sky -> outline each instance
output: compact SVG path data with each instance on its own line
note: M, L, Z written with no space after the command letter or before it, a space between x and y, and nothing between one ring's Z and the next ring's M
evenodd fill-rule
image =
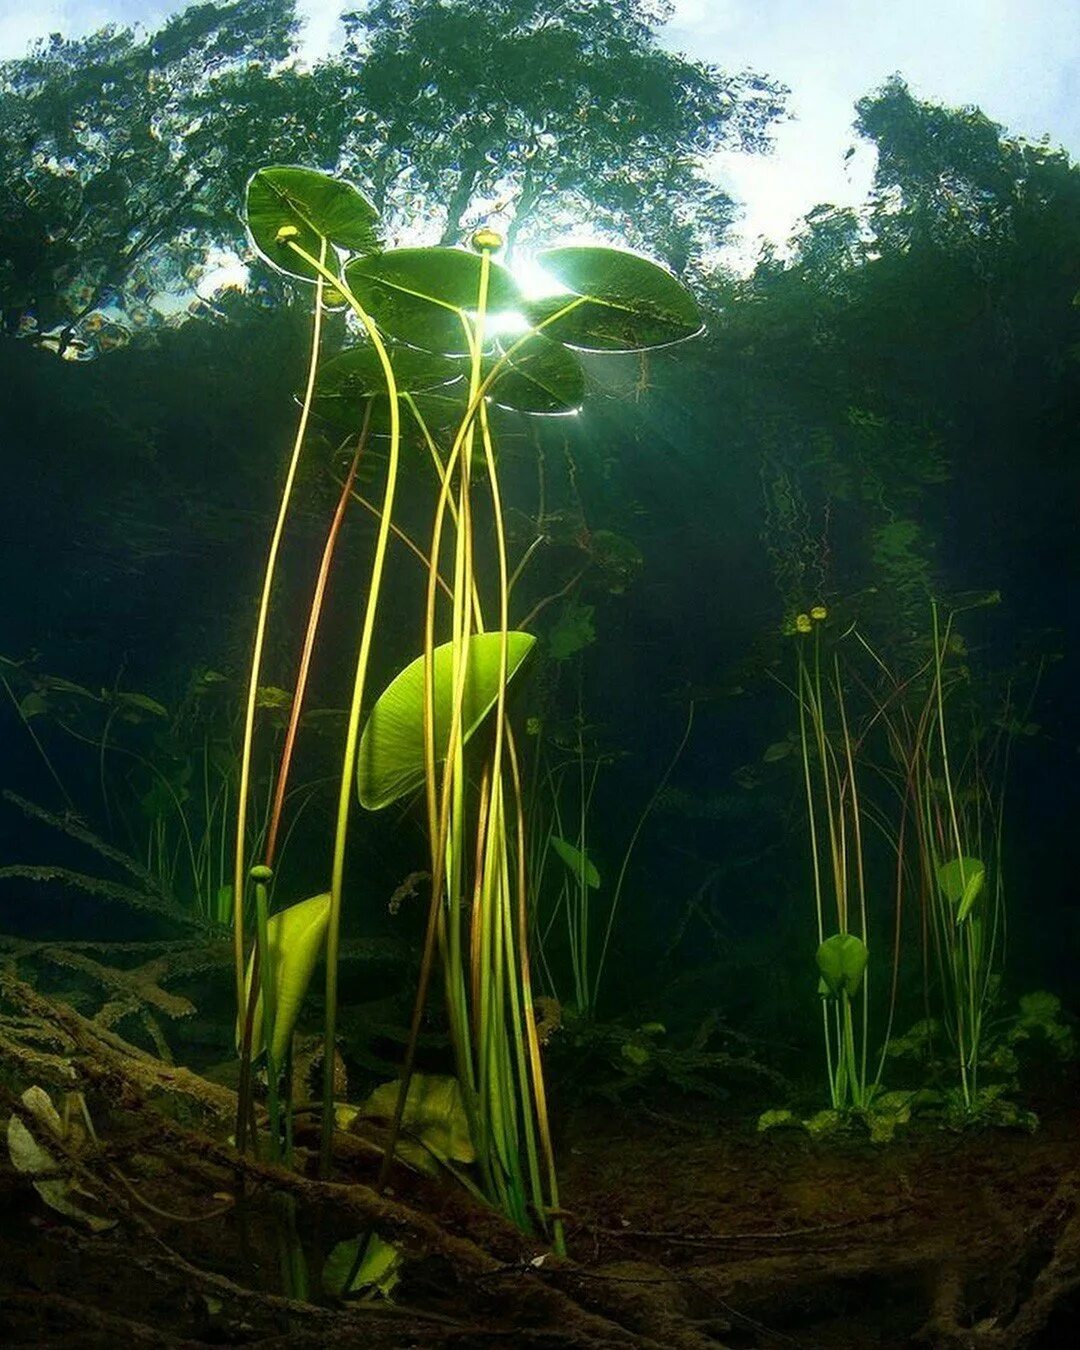
M750 257L763 237L782 243L804 214L820 203L857 204L865 198L873 172L873 153L864 147L845 159L855 139L851 128L854 102L899 71L918 97L956 106L974 104L1013 133L1063 146L1080 159L1080 8L1075 0L675 0L675 15L660 37L666 46L733 71L749 67L789 85L791 118L777 130L774 152L767 156L721 155L714 167L725 187L745 206L737 248ZM186 5L180 0L0 0L0 58L21 54L29 40L57 30L71 37L108 23L153 25ZM360 6L361 0L298 0L298 11L306 18L306 53L313 58L331 48L340 9Z

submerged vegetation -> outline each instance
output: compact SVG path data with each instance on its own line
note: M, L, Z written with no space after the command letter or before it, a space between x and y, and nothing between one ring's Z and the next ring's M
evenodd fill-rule
M0 1082L22 1221L45 1205L94 1261L150 1242L164 1288L198 1289L204 1339L295 1332L319 1338L399 1344L386 1312L429 1337L472 1334L475 1307L500 1330L559 1327L557 1345L722 1344L730 1309L693 1288L677 1311L648 1257L710 1248L705 1228L680 1235L604 1190L636 1122L655 1134L657 1174L686 1168L747 1199L753 1245L906 1213L822 1173L827 1213L795 1175L843 1150L905 1142L935 1175L939 1132L964 1132L945 1170L977 1157L984 1128L1036 1131L1057 1189L1011 1248L952 1262L967 1233L935 1234L920 1260L955 1272L886 1344L1022 1345L1075 1301L1076 1179L1055 1151L1071 1120L1076 926L1067 840L1077 806L1071 649L1080 332L1080 175L1063 152L1013 138L979 112L919 101L897 76L858 103L856 130L878 152L874 194L860 211L822 206L743 275L723 260L736 207L706 171L713 151L766 152L787 92L766 74L729 72L669 52L658 39L670 7L641 0L380 0L344 17L341 50L304 67L290 0L192 5L151 35L111 28L0 64L0 285L8 474L2 565L18 580L0 658L5 767L0 866ZM796 1177L772 1219L753 1208L760 1178L731 1185L728 1149ZM889 1232L859 1272L879 1281L899 1246ZM980 1269L1007 1260L1016 1278L987 1294ZM130 1307L101 1333L132 1339ZM798 1281L787 1291L794 1320L809 1306ZM740 1344L773 1343L751 1316Z

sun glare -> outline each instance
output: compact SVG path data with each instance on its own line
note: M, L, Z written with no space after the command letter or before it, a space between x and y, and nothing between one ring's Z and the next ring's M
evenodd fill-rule
M230 250L212 250L207 254L206 263L207 269L199 279L195 289L198 296L204 300L209 300L221 292L227 290L246 291L249 280L249 269L235 253Z

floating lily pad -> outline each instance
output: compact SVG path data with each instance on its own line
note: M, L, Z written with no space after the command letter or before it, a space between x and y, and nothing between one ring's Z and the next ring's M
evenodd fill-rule
M666 345L692 337L703 329L702 316L691 294L669 271L649 260L626 250L592 246L571 246L544 250L537 255L536 262L572 294L549 297L528 306L527 313L534 325L548 321L544 334L570 346L599 351L630 351ZM560 318L551 319L576 296L582 301Z
M477 307L480 280L481 260L477 254L455 248L411 248L391 250L376 257L356 258L345 267L346 283L381 331L402 342L430 352L461 355L469 352L461 315L473 313ZM520 294L511 274L497 263L490 263L487 313L520 312L523 306Z
M324 241L353 253L368 255L380 248L376 231L377 211L358 189L342 180L311 169L289 166L275 166L259 169L247 183L245 217L253 244L263 258L278 270L307 281L315 281L319 272L295 252L294 245L318 259ZM333 248L327 249L326 262L331 271L338 271L338 257Z

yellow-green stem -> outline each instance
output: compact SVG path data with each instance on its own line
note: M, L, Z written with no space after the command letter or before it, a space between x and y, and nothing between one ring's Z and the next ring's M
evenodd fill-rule
M385 379L390 413L390 441L384 493L356 664L342 765L333 850L326 948L326 987L320 1175L327 1177L331 1168L334 1124L334 1066L336 1051L337 977L344 867L361 713L384 566L388 548L400 452L400 412L397 384L389 354L374 320L365 311L343 278L334 275L324 266L324 256L317 260L290 240L290 247L341 293L363 325L377 355Z
M267 559L256 626L246 704L238 790L236 844L233 874L233 950L238 1016L243 1016L245 1004L245 947L243 914L246 889L246 820L249 800L256 705L270 601L277 561L312 403L321 335L324 275L321 270L316 281L311 353L303 403ZM325 238L321 241L319 265L322 269L327 255L328 244Z

